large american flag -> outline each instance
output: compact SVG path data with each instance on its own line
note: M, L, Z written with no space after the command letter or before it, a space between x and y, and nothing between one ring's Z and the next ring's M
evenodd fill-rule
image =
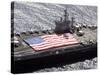
M65 34L56 35L58 34L45 35L36 37L32 37L25 39L25 43L26 41L34 50L38 51L47 49L61 47L66 46L79 43L78 40L75 39L72 35L73 34L67 33L63 33Z

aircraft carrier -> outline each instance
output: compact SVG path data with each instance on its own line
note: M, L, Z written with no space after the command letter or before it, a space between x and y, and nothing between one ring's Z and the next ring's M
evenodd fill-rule
M32 68L36 69L41 68L46 66L44 65L48 65L49 67L49 64L58 63L63 64L59 61L66 61L73 60L71 61L75 60L72 58L77 58L81 59L82 56L84 56L84 57L88 55L88 54L92 56L92 55L96 55L97 57L97 26L87 25L83 23L81 23L75 22L75 17L72 16L69 20L69 15L67 10L68 9L64 10L64 14L60 19L59 21L54 21L56 26L54 30L49 30L35 31L31 31L23 32L19 34L13 33L11 35L11 56L12 72L15 73L22 73L26 72L28 67L32 65L33 66ZM70 33L74 38L78 40L78 43L76 44L74 44L66 46L54 48L47 49L45 50L37 51L30 47L28 43L24 40L27 39L25 38L34 37L46 35L51 35L53 34L60 35L65 33ZM64 37L67 38L67 36ZM66 60L64 59L65 57L66 59ZM12 28L13 30L13 27Z

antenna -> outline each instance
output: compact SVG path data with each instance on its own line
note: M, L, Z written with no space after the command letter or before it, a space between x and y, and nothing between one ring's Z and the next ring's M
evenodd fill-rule
M69 17L68 18L69 15L67 11L67 10L68 9L64 10L64 20L67 21Z

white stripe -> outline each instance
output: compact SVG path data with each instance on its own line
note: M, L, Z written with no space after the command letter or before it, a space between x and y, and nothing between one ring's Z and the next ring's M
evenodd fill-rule
M70 33L65 34L67 35L69 39L67 39L63 36L65 35L59 35L59 36L55 34L50 35L46 35L42 36L42 37L44 41L44 42L37 44L29 45L31 46L36 50L48 49L49 48L57 47L66 45L78 43L78 41L74 38L73 37Z
M64 42L60 43L62 42L58 42L54 43L56 42L52 43L45 43L43 46L43 43L40 47L39 45L37 46L32 46L35 48L47 48L55 46L59 46L66 45L73 43L71 44L75 43L79 43L76 41L70 41L68 42Z
M64 41L60 40L62 41L51 42L47 41L42 43L38 45L33 45L36 46L42 46L40 45L44 46L47 45L45 46L49 45L54 44L64 43L62 42L67 43L73 41L77 41L75 40L66 41L62 40Z
M43 45L50 44L58 42L60 43L64 41L66 43L72 41L76 41L76 39L72 38L74 39L70 39L66 40L67 39L59 40L52 40L54 39L50 40L47 40L39 44L34 44L29 46L34 46L32 45L36 46L40 46Z
M74 38L70 39L65 39L61 38L63 39L52 39L46 40L43 42L38 44L36 44L30 45L33 46L33 45L35 46L39 45L38 46L46 43L43 43L46 42L47 44L47 42L51 44L51 43L56 42L54 43L59 42L61 43L63 41L67 41L65 42L72 41L78 41Z
M75 41L70 41L66 42L62 41L63 42L56 42L50 43L46 42L48 43L44 42L46 43L39 45L36 46L42 47L51 45L62 44L67 44L68 43L73 42Z
M32 47L35 48L37 50L39 50L51 48L55 47L66 46L72 44L79 43L77 42L71 42L63 45L59 44L60 45L55 45L44 47Z

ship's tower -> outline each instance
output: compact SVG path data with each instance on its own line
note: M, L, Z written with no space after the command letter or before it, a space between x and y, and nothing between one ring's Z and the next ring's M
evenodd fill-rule
M55 28L55 32L58 33L68 33L66 32L70 33L73 33L74 31L73 25L74 21L74 17L72 17L70 21L69 16L69 15L67 11L67 10L68 9L64 10L64 16L62 17L60 17L60 21L55 21L56 27Z
M64 21L68 21L69 19L69 15L67 11L67 10L68 9L64 10Z

